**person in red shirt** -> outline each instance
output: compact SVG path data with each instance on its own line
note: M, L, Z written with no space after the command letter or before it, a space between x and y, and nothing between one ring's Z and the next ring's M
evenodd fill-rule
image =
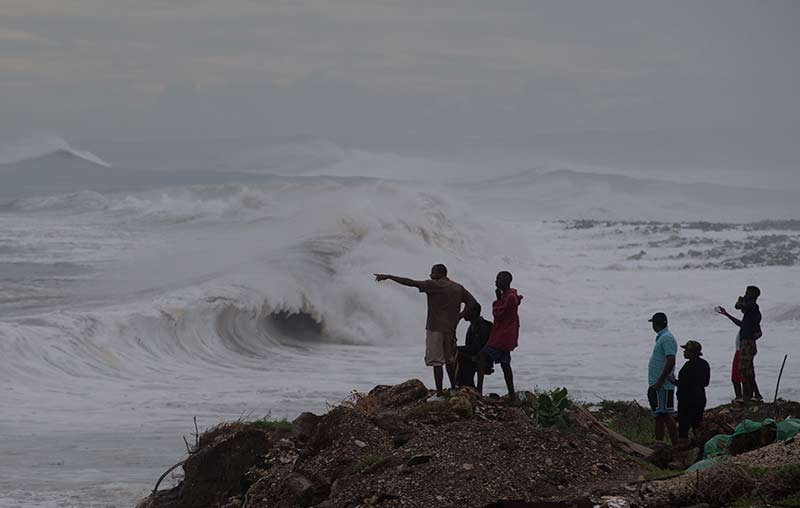
M478 381L477 391L482 394L484 377L492 364L497 363L501 365L508 391L509 400L515 400L515 393L511 363L511 352L518 346L519 324L518 307L522 299L515 289L510 287L513 278L511 273L507 271L502 271L497 274L496 281L496 298L492 307L494 322L488 342L479 354Z

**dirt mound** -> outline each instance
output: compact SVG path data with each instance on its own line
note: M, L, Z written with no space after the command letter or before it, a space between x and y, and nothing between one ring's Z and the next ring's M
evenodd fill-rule
M798 477L795 470L755 471L751 463L729 462L697 475L684 475L670 483L644 479L660 472L641 460L653 450L640 444L652 437L652 420L647 410L633 402L605 402L592 414L582 406L572 406L556 419L558 426L543 427L541 400L551 395L523 392L520 400L509 401L496 396L481 397L466 388L442 401L428 401L429 392L419 380L411 380L396 386L378 386L367 394L356 394L323 415L303 413L293 422L239 422L214 428L200 437L197 448L183 463L185 479L175 488L154 494L140 504L140 508L179 508L212 507L236 508L343 507L512 507L557 508L620 505L614 494L642 506L681 506L699 502L713 503L738 497L762 485L760 478L767 478L775 488L757 490L772 497L792 491L792 482ZM798 403L782 402L776 405L724 406L707 411L708 428L725 429L744 418L782 417L797 414ZM785 444L770 450L771 463L761 456L767 448L735 457L783 467L798 450Z
M466 389L443 401L427 402L429 392L419 380L412 380L393 387L379 386L366 395L357 395L324 415L303 414L295 421L290 432L279 434L271 431L248 429L246 425L233 434L201 439L201 447L186 460L184 482L173 489L150 497L145 506L153 508L208 506L281 508L302 506L337 507L375 506L388 507L588 506L590 495L622 491L622 485L639 478L642 466L602 437L577 426L560 429L540 427L524 403L492 397L480 397ZM236 454L240 468L231 468L232 456L223 459L219 454L240 448L225 443L242 433L241 442L250 443L252 453ZM216 476L207 473L216 467L223 467Z
M640 492L639 504L646 506L686 506L703 503L713 506L730 506L736 501L736 506L749 506L749 500L753 506L796 506L800 489L800 440L793 439L777 443L733 457L726 457L709 469L663 481L651 483ZM781 501L790 496L795 504L786 504Z

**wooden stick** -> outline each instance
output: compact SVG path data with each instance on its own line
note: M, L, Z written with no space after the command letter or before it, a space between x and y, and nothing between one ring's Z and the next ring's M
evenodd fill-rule
M788 354L785 354L777 381L773 404L777 402L778 395L778 391L780 382Z
M178 467L183 465L185 461L182 461L170 467L167 471L163 473L156 483L156 484L151 494L155 494L158 490L159 485L168 474Z
M655 451L640 444L632 441L606 427L601 423L586 409L580 406L575 406L575 413L578 418L583 421L584 425L592 429L609 437L616 442L626 451L640 456L646 458L650 457Z

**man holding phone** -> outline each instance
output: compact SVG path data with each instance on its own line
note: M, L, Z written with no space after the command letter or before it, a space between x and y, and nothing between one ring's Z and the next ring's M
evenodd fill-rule
M719 306L716 310L720 314L725 316L740 328L739 335L739 358L738 373L742 380L742 400L747 401L754 399L759 401L763 399L758 389L755 377L754 364L754 358L757 353L756 341L762 334L760 325L762 318L757 301L761 293L759 287L747 286L744 296L739 297L735 306L744 313L741 320L729 314L724 307Z

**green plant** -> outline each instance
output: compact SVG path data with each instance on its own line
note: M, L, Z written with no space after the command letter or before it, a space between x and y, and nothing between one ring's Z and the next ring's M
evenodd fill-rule
M596 407L592 411L601 423L610 429L637 443L648 443L653 441L655 429L654 421L649 410L641 406L635 401L603 400L594 406Z
M254 427L261 430L272 431L290 431L292 428L292 423L285 419L275 420L269 419L269 417L264 417L266 418L250 421L241 422L245 425Z
M568 397L568 393L566 388L563 388L539 394L537 398L537 404L535 410L535 415L538 422L545 427L556 426L563 427L567 425L564 416L566 409L570 406L571 402Z

